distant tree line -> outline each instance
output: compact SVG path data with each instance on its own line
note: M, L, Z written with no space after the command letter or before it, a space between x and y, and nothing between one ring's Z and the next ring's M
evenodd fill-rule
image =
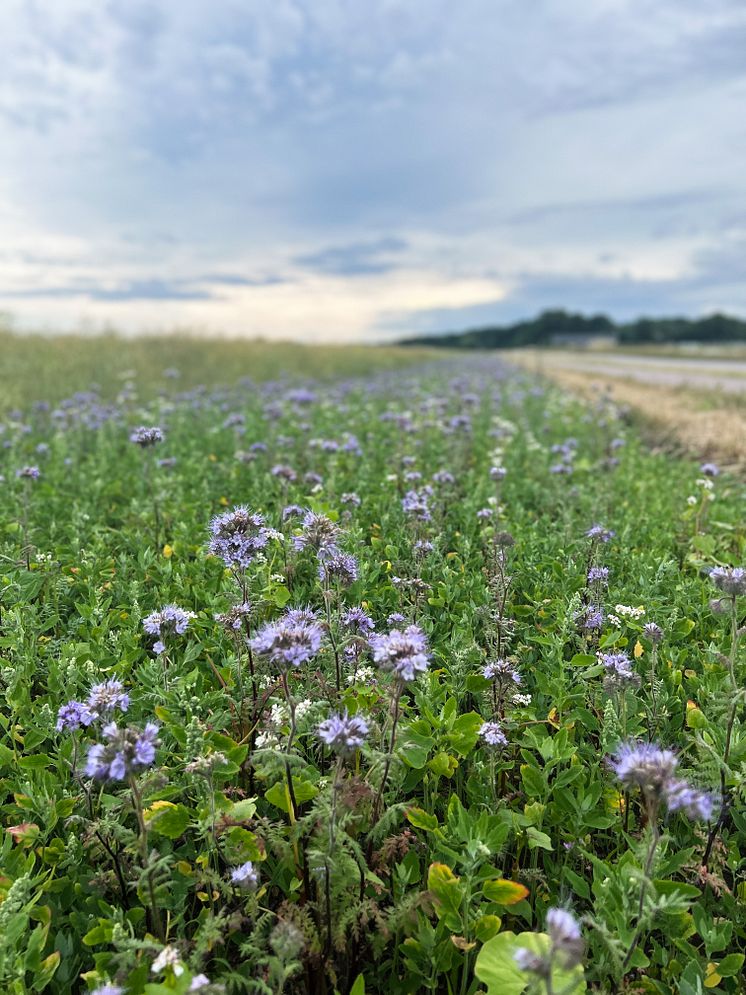
M588 316L570 313L563 310L547 310L532 320L502 326L492 325L456 332L427 335L404 340L401 344L483 349L549 345L602 337L613 339L621 344L664 343L684 342L697 343L732 342L746 341L746 321L717 313L703 318L691 319L681 317L667 318L641 318L629 323L616 323L603 314Z

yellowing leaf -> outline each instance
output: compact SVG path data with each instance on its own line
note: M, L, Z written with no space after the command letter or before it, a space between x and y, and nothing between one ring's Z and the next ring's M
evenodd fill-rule
M173 548L170 544L165 544L162 551L163 556L168 559L173 555Z
M634 658L639 659L644 653L644 648L639 639L635 642L634 651Z
M520 883L504 879L497 879L485 882L483 889L483 894L489 900L504 905L513 905L527 897L529 893L528 889Z

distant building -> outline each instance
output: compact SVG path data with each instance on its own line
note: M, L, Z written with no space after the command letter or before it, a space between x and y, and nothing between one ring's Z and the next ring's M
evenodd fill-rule
M614 348L618 343L617 336L605 333L601 334L569 333L555 333L550 336L549 345L557 347L567 347L579 349L593 349Z

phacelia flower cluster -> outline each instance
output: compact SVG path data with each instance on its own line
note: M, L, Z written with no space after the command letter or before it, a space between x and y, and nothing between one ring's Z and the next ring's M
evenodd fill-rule
M250 860L232 870L230 875L231 881L235 886L243 890L252 891L258 887L259 879L259 873Z
M251 648L258 655L267 659L270 664L282 671L298 667L312 659L320 650L324 631L310 610L289 610L277 621L265 624L250 641Z
M58 712L56 726L57 732L74 731L82 727L87 727L99 719L108 718L116 709L126 713L130 703L129 694L125 691L123 683L114 677L93 686L85 703L73 699L62 706Z
M301 533L293 538L293 544L296 550L301 551L308 548L314 550L317 554L323 551L333 553L338 552L338 543L341 536L341 528L327 516L309 510L304 516L301 522Z
M131 442L143 448L149 448L163 441L164 436L161 428L156 426L149 427L145 426L139 426L131 432L129 438Z
M252 512L244 506L239 506L212 519L210 526L211 537L208 546L209 553L221 557L227 567L242 570L247 569L269 542L270 534L262 515Z
M631 659L622 651L617 653L605 653L599 654L599 660L605 669L605 685L608 690L620 690L630 687L639 687L641 682L638 674L634 671Z
M482 674L484 678L494 681L500 684L508 685L512 683L516 685L520 685L522 680L521 676L517 669L507 660L501 658L488 662L482 669Z
M710 573L710 578L716 587L726 595L730 597L734 597L741 596L746 594L746 568L740 567L716 567Z
M318 726L318 736L333 752L342 757L350 757L363 746L369 731L369 725L362 716L349 716L346 711L340 714L333 714Z
M159 727L154 723L147 723L143 730L132 727L119 728L114 722L110 722L101 730L105 742L92 745L89 750L85 769L88 776L98 780L125 780L130 776L143 770L152 765L155 758Z
M640 790L646 802L655 814L662 801L670 811L681 811L692 820L708 821L711 817L714 803L711 795L692 787L684 780L675 776L679 760L673 751L661 748L655 744L629 742L622 745L610 762L610 766L617 777L626 787Z
M171 635L183 635L187 630L190 620L196 617L196 613L182 609L176 605L171 604L146 616L142 621L143 628L148 635L157 636L156 641L153 646L153 650L158 656L166 651L165 639Z
M374 661L381 669L393 672L401 680L405 682L413 681L418 674L427 670L429 663L429 653L427 637L417 625L410 625L405 630L394 629L386 634L374 634L370 636L369 643Z
M508 740L499 723L494 721L487 721L482 724L479 730L479 735L489 747L500 748L507 746Z

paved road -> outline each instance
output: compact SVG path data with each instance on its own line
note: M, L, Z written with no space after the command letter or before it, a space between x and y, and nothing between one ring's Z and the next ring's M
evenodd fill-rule
M536 370L561 369L576 372L632 379L641 382L669 386L687 386L708 391L719 390L730 393L746 392L746 360L724 360L689 358L674 358L640 355L636 356L585 352L549 351L531 353L530 364Z

